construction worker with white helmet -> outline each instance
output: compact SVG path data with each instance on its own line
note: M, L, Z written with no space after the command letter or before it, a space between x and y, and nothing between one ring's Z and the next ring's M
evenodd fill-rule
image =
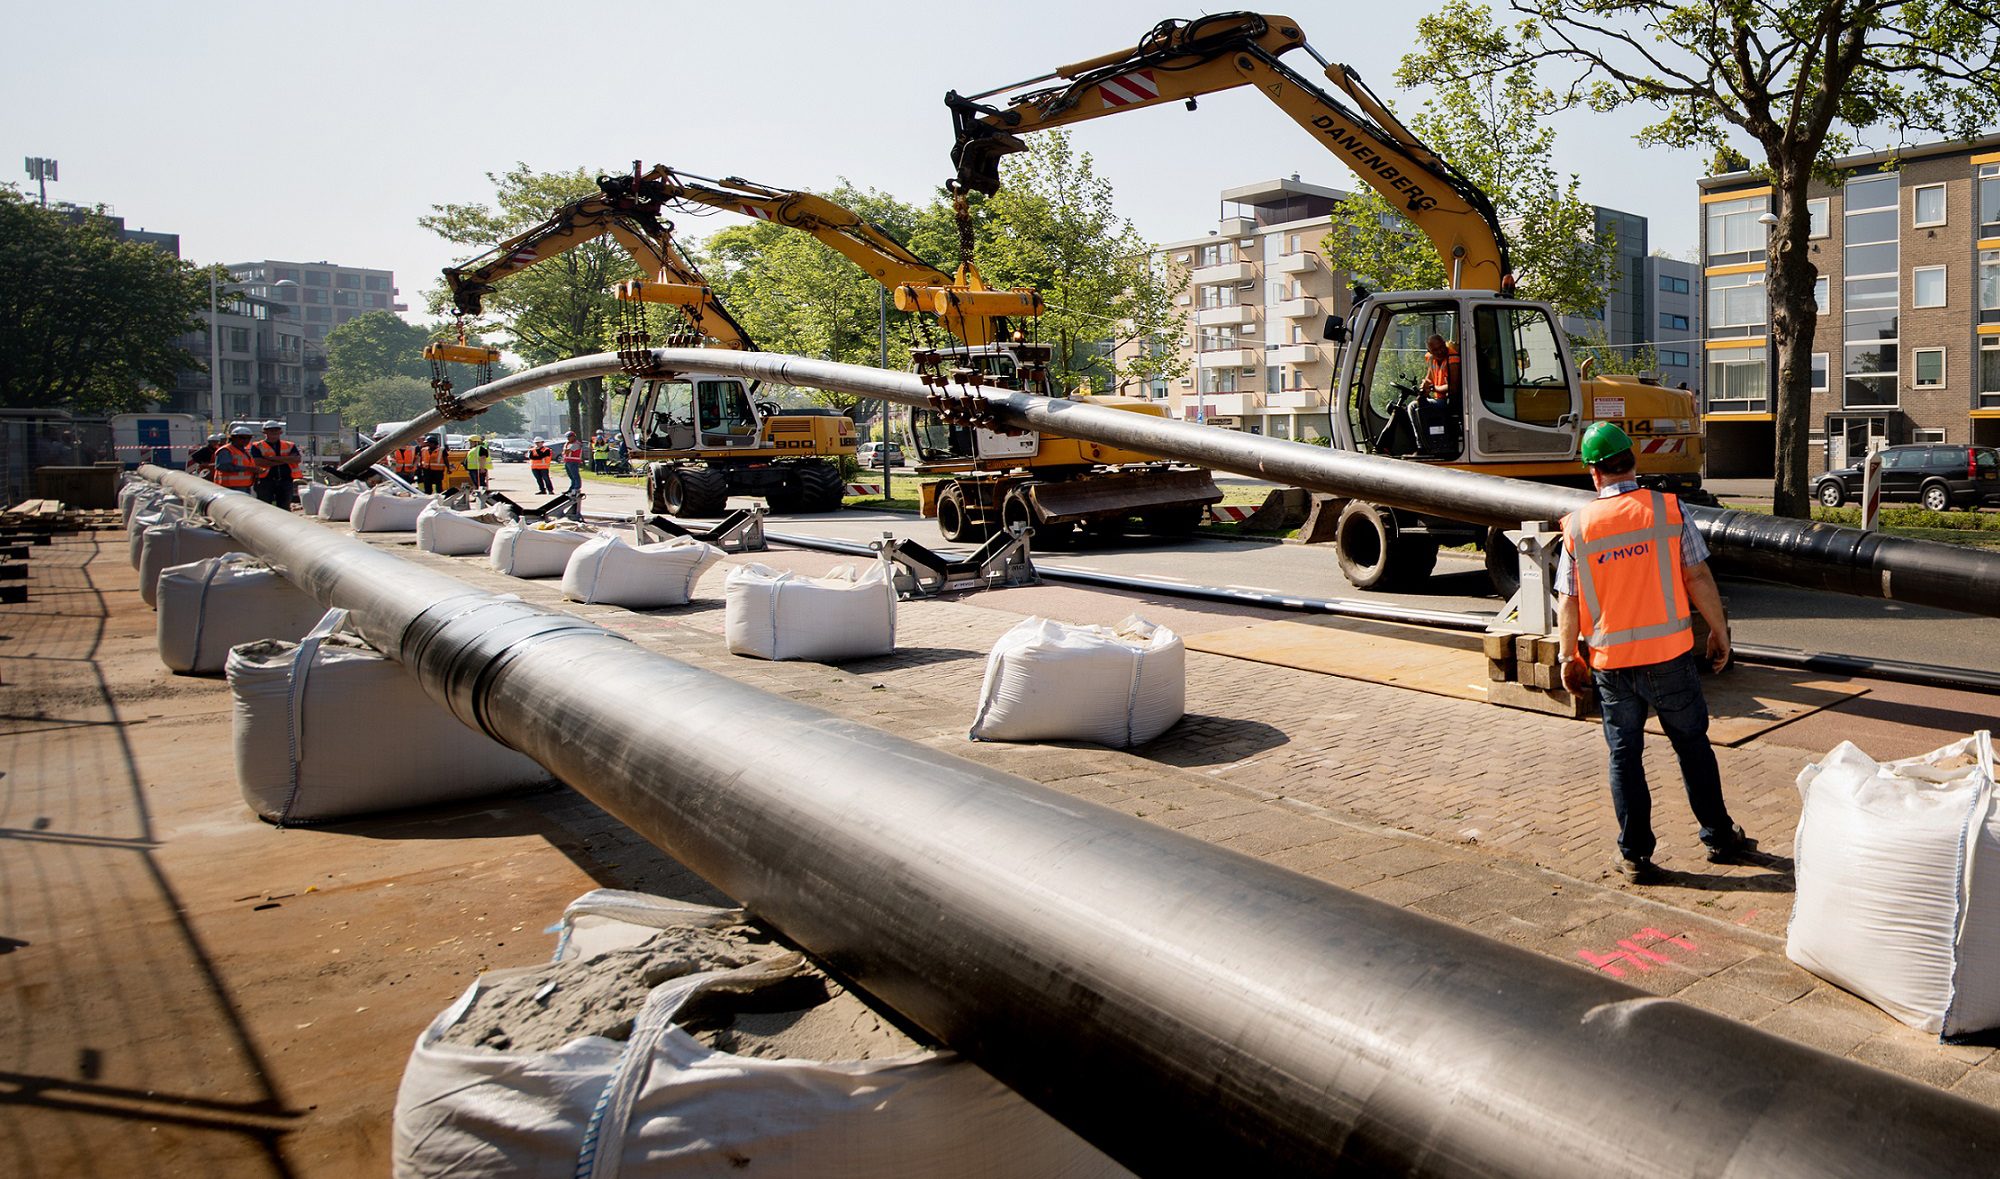
M253 489L258 498L264 502L289 510L296 498L296 485L303 467L303 456L298 446L283 437L284 422L274 419L263 422L264 437L250 446L249 451L256 465L256 481Z
M230 490L250 491L255 487L257 470L255 458L249 452L253 432L247 423L235 423L228 431L229 437L215 452L210 478L219 486Z
M527 455L527 462L539 492L543 494L553 494L551 468L554 452L547 444L544 438L537 436L533 441L533 445Z
M1599 421L1586 430L1579 453L1599 493L1596 501L1563 518L1564 545L1555 576L1560 597L1562 682L1573 693L1593 682L1600 699L1603 732L1609 749L1611 794L1620 830L1612 868L1633 883L1653 883L1661 878L1652 860L1656 845L1642 751L1648 710L1657 714L1674 750L1709 862L1741 863L1756 845L1731 818L1723 798L1718 764L1707 737L1708 717L1693 640L1693 616L1697 611L1708 625L1705 659L1719 672L1731 655L1725 611L1708 561L1709 549L1673 494L1639 487L1632 439L1615 423Z

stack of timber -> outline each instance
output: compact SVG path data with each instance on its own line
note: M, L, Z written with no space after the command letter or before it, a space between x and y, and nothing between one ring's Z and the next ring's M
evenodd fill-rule
M1562 687L1560 668L1560 639L1554 635L1522 635L1490 632L1482 638L1488 673L1488 701L1505 706L1578 718L1592 715L1596 710L1595 692L1571 693Z

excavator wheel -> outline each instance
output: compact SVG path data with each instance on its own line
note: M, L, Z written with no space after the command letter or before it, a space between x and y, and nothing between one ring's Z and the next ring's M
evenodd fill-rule
M1498 527L1489 527L1484 547L1484 563L1489 581L1497 595L1504 601L1512 598L1520 583L1519 554L1505 536L1505 530Z
M718 517L726 513L728 494L727 476L721 471L700 465L682 465L659 471L659 501L669 516Z
M1205 508L1198 505L1191 505L1168 508L1160 508L1143 513L1141 519L1146 530L1157 537L1182 537L1192 534L1199 525L1205 513Z
M955 481L945 486L939 494L936 509L936 517L941 535L947 542L982 542L985 538L985 529L971 522L965 500L963 485Z
M801 501L796 510L808 512L823 512L838 511L843 507L846 485L837 467L823 460L808 460L798 464L796 484Z

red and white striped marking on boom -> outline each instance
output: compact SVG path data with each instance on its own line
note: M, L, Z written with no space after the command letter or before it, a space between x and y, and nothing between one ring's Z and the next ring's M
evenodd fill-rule
M1141 69L1107 80L1099 85L1102 104L1107 108L1117 108L1157 99L1160 93L1153 71Z
M747 205L743 205L738 207L743 214L755 219L764 220L773 220L773 213L761 208Z
M1640 454L1680 454L1686 451L1686 439L1681 437L1662 437L1643 440L1639 445Z

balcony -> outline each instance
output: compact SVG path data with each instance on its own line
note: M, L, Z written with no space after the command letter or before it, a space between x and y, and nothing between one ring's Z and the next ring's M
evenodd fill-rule
M1276 272L1284 274L1300 274L1309 273L1319 268L1322 264L1318 255L1310 251L1302 251L1295 253L1283 255L1275 259L1272 264Z
M1317 317L1322 314L1322 305L1318 299L1311 297L1301 297L1282 301L1278 305L1278 315L1287 318L1306 318Z
M1263 412L1264 394L1250 392L1237 393L1211 393L1195 398L1195 404L1203 409L1208 418L1235 416Z
M1272 409L1311 410L1323 408L1327 405L1324 395L1319 389L1300 387L1267 394L1266 399L1267 406Z
M1306 365L1324 363L1327 359L1323 351L1318 345L1307 343L1295 343L1281 346L1267 354L1270 362L1295 365Z
M1195 317L1196 324L1203 327L1237 325L1253 325L1256 321L1256 304L1239 304L1235 305L1205 308L1198 310Z
M1256 264L1249 262L1233 262L1197 268L1191 272L1190 280L1196 286L1223 283L1237 283L1255 280L1258 276Z
M1261 367L1264 362L1264 353L1256 349L1237 348L1199 352L1196 357L1197 366L1202 369L1247 368Z
M1256 225L1254 219L1249 217L1233 217L1222 220L1219 227L1220 236L1231 238L1245 238L1253 236L1256 232Z

